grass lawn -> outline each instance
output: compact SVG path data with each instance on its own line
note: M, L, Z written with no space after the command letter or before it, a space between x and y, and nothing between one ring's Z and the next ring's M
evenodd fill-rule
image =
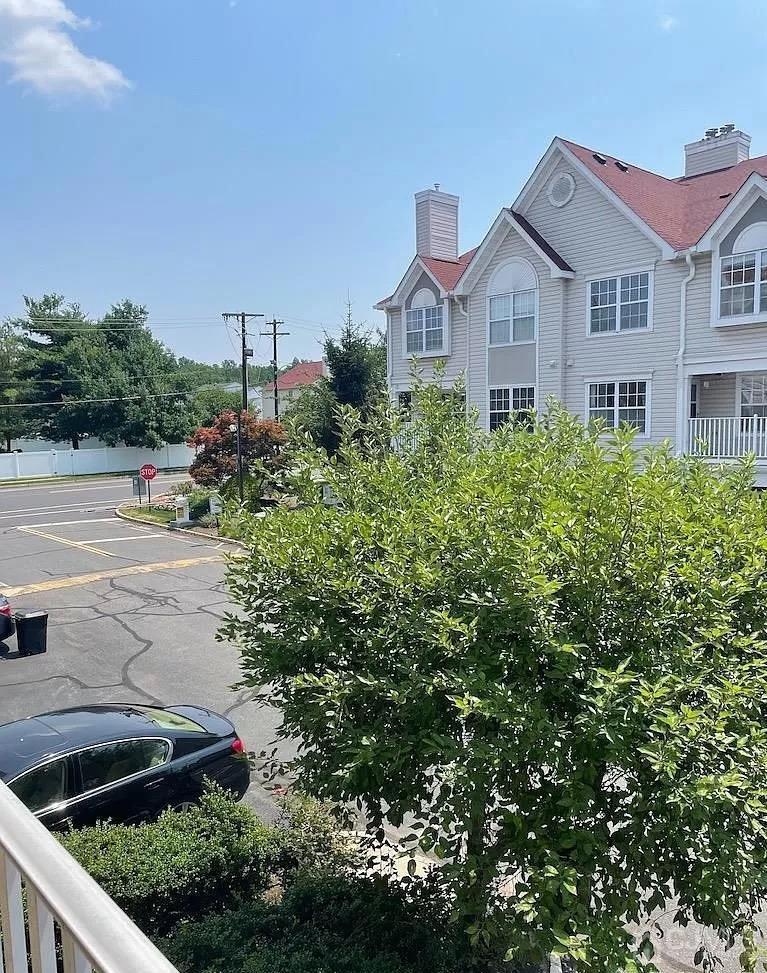
M155 523L166 525L175 521L175 512L170 510L154 508L144 504L140 506L126 506L120 508L120 514L132 519L143 520L149 520Z

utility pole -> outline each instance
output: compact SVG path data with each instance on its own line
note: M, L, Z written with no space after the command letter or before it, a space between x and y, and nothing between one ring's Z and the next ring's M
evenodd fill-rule
M226 324L233 318L240 323L242 400L241 409L238 413L237 420L237 460L239 495L240 503L244 498L244 479L242 449L241 445L242 439L242 415L248 411L248 380L247 359L253 356L253 350L247 347L246 338L246 325L248 320L266 316L261 313L242 312L225 312L222 316Z
M278 337L287 335L290 333L277 330L280 325L285 323L280 320L274 319L266 324L271 328L271 332L260 332L264 336L271 336L273 343L273 355L272 364L274 391L273 389L275 421L279 419L278 377Z

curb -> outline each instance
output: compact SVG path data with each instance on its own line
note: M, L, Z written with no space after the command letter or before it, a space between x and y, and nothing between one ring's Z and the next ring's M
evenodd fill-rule
M211 537L211 535L195 528L180 527L173 524L161 524L156 521L146 518L129 516L123 513L121 508L115 508L114 513L116 517L127 522L140 523L158 528L163 528L171 532L177 531L186 534L190 534L207 539L209 541L215 541L232 545L246 550L246 545L242 542L233 538L221 537Z

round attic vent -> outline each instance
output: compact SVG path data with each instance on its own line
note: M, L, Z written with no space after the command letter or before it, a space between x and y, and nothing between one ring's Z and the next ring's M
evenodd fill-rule
M568 203L573 197L575 190L575 181L573 177L570 173L559 173L553 177L548 186L548 197L551 204L556 207L562 207Z

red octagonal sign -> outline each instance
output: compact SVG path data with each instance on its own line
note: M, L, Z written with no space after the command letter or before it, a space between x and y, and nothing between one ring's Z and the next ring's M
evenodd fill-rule
M157 476L158 470L153 464L147 463L142 466L139 472L141 477L146 481L151 481Z

